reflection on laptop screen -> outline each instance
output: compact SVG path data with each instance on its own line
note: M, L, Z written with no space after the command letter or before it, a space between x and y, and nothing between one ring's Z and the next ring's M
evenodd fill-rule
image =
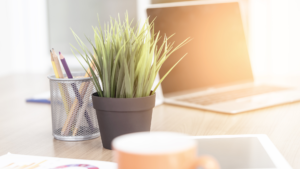
M198 144L198 155L204 155L209 154L217 159L222 169L261 169L265 168L272 169L276 167L260 142L257 137L247 137L243 138L223 138L201 139L197 140Z
M165 79L162 84L164 94L173 92L177 92L221 85L245 81L253 81L253 77L247 47L239 6L237 2L232 3L226 3L197 5L172 7L152 8L147 9L148 16L150 16L150 23L156 17L154 23L155 32L160 31L160 34L169 36L175 33L170 42L175 41L174 47L189 37L193 40L171 55L162 67L159 73L161 78L185 53L189 53L172 71ZM160 47L161 41L158 44Z

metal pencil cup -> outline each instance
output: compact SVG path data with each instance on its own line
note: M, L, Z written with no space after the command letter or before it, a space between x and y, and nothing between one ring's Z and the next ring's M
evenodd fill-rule
M98 123L96 113L93 107L92 102L91 94L96 92L93 83L90 78L84 78L84 73L73 73L74 79L61 79L57 78L53 75L48 77L50 81L51 104L53 136L58 140L71 141L79 141L92 139L100 136Z

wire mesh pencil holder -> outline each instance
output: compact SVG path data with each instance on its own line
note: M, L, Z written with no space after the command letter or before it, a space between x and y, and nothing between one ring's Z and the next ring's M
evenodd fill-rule
M92 139L100 136L99 128L96 113L94 107L93 109L91 94L96 92L93 83L90 78L84 78L84 73L73 73L74 79L68 79L66 78L62 79L56 78L54 75L48 76L50 83L51 103L52 119L52 123L53 135L55 139L67 141L79 141Z

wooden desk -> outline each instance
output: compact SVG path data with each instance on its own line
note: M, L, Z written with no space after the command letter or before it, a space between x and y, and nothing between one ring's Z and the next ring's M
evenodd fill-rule
M25 103L25 98L49 90L49 82L45 75L15 75L0 78L0 156L9 152L19 154L58 157L95 160L112 161L112 152L102 148L100 137L93 140L78 142L66 142L53 139L52 135L50 106L43 104ZM297 102L253 111L234 115L230 115L195 109L169 105L160 105L154 109L152 127L152 131L173 131L180 132L192 135L223 135L246 134L267 134L272 141L293 168L300 168L300 102Z

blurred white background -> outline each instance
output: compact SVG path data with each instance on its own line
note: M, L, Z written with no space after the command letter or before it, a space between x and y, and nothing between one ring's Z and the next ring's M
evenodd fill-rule
M11 73L44 73L49 70L49 57L47 57L49 52L48 48L48 39L47 18L46 1L42 0L0 0L0 47L0 76L7 75Z
M249 0L249 28L250 32L249 41L250 54L255 75L275 75L294 76L300 75L300 25L300 0Z
M69 58L74 59L70 66L72 70L81 67L71 55L71 50L69 50L69 43L74 43L73 37L69 28L72 27L79 36L83 39L85 34L91 38L92 31L91 26L98 22L96 14L99 13L101 23L108 21L109 16L117 17L117 13L123 14L127 10L130 17L137 19L145 16L145 9L149 3L171 2L173 0L111 0L107 1L103 0L53 0L49 1L45 0L0 0L0 60L0 76L4 76L13 73L45 73L50 72L51 68L49 53L50 46L64 52ZM245 23L251 60L254 73L255 76L275 76L279 75L286 76L291 76L300 75L300 50L298 50L300 43L300 0L241 0L242 4L241 8L244 18Z

